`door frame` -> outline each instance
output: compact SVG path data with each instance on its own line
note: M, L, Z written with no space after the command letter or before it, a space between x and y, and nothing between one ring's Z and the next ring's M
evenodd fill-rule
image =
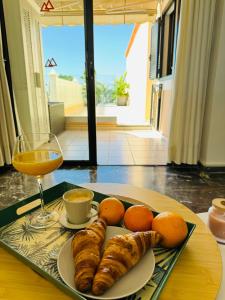
M86 87L87 92L88 132L89 154L89 160L68 160L64 161L62 166L97 166L97 150L96 127L95 97L95 86L94 63L94 49L93 26L93 0L83 0L84 12L85 55ZM6 31L6 27L4 15L3 0L0 0L1 25L4 56L6 60L5 64L7 77L11 99L12 104L14 121L17 135L18 135L18 125L16 119L15 107L14 105L13 88L9 56L7 38Z
M96 121L95 98L95 88L94 55L94 44L93 21L93 0L84 0L84 17L85 39L85 58L86 80L87 98L88 120L88 129L89 151L89 160L92 165L97 165L97 150L96 127Z

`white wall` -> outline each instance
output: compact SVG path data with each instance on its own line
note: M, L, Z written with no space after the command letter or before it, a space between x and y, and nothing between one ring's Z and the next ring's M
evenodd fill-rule
M85 106L84 101L82 94L82 86L79 82L73 81L69 81L58 77L58 76L55 72L51 72L49 75L49 101L52 102L64 102L65 114L76 114L77 109L79 112Z
M129 95L129 104L132 116L133 121L138 123L145 122L146 95L147 85L147 64L149 63L148 58L148 46L149 24L145 23L141 24L138 30L133 43L128 54L126 62L127 64L127 80L130 84Z
M200 160L203 165L208 166L225 166L225 5L223 0L217 0L216 14L214 28L214 38L210 61L210 65L206 101L206 109L204 119L202 141L201 145Z

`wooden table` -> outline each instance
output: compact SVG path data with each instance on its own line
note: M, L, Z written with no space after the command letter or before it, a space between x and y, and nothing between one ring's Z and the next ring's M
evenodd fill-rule
M222 270L222 263L220 253L217 244L209 231L200 218L184 206L176 201L170 198L150 190L139 188L133 186L120 184L85 184L82 186L107 194L111 194L123 196L137 200L150 206L157 211L163 211L167 210L179 213L183 216L185 220L196 224L197 226L186 247L177 262L159 298L169 300L180 299L184 300L215 299L220 286ZM5 250L0 247L0 300L18 300L23 299L42 300L54 299L61 300L72 299L58 289L52 284L33 271Z
M224 300L225 298L225 244L220 244L222 243L218 244L222 258L222 266L223 264L222 273L221 286L219 292L217 296L217 300ZM206 213L199 213L198 216L208 227L208 212L204 212Z

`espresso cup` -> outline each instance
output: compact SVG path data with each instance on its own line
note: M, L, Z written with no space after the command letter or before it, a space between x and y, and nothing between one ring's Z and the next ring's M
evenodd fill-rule
M73 189L66 192L63 196L64 206L65 206L68 222L69 222L73 224L82 224L87 222L91 219L89 218L96 216L98 213L98 203L93 201L94 195L94 193L90 190L83 188L76 188L78 189ZM94 205L96 212L97 213L92 213L91 209Z

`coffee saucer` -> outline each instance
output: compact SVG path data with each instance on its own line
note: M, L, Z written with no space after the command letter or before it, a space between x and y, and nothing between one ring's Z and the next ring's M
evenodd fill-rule
M96 214L96 210L93 208L91 208L91 214L94 216L90 218L86 223L78 224L74 224L69 222L67 218L66 211L63 212L59 218L59 222L65 227L71 229L80 229L84 228L89 225L99 217Z

